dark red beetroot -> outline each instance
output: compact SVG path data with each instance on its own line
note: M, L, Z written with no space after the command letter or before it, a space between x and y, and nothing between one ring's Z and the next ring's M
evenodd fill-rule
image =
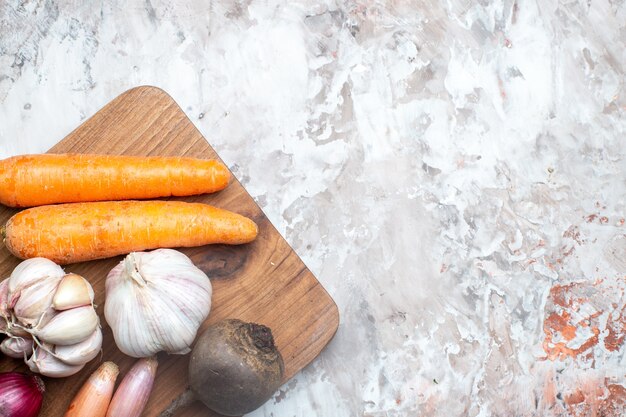
M177 410L186 406L196 400L203 402L207 407L221 414L229 416L238 416L251 412L265 403L281 385L284 373L284 365L282 357L275 345L271 330L267 327L259 324L249 323L234 319L228 319L210 326L198 339L191 354L189 369L189 379L190 387L163 412L159 417L172 417Z

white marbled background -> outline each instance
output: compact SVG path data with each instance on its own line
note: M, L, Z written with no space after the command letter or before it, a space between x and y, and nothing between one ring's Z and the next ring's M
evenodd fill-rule
M626 416L626 209L626 88L626 4L624 0L461 0L431 1L117 0L0 0L0 156L45 151L118 94L142 83L159 86L173 96L336 300L343 320L338 333L324 353L252 416L390 416Z

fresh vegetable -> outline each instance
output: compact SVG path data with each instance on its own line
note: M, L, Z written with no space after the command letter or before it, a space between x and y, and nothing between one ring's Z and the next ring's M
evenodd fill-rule
M114 362L104 362L88 379L73 399L68 409L64 415L66 417L105 417L109 405L113 394L116 379L119 373L119 368Z
M99 326L91 335L82 341L71 345L56 345L53 351L54 357L69 365L79 365L84 364L92 360L100 353L103 339L102 333Z
M108 274L106 281L105 317L113 332L116 344L122 352L133 357L149 357L160 351L177 354L188 353L197 333L199 327L209 314L211 305L212 285L206 274L195 266L189 258L181 252L171 249L160 249L149 252L132 252Z
M222 321L209 327L199 338L193 349L189 365L189 379L190 387L163 412L159 417L172 417L177 410L199 400L217 413L229 416L237 416L251 412L265 403L280 386L284 375L284 366L282 357L275 345L271 330L267 327L259 324L243 322L239 320L230 319Z
M10 317L10 311L8 305L9 300L8 299L8 293L9 289L8 287L9 279L5 279L0 282L0 332L2 332L6 329L7 323Z
M222 163L216 160L175 157L152 157L70 154L17 155L0 162L0 203L13 207L29 207L57 203L141 199L146 199L170 196L185 196L215 192L223 189L229 184L230 172Z
M141 415L151 393L155 377L158 364L156 357L139 359L126 375L115 392L108 409L106 417L137 417Z
M87 280L77 274L66 274L60 266L45 258L33 258L22 262L14 269L10 277L0 283L0 332L8 336L0 345L0 351L13 358L23 358L32 371L51 377L65 377L77 373L101 351L102 335L97 314L93 305L93 290Z
M99 324L99 319L92 305L75 308L60 312L53 317L46 325L41 328L28 329L28 331L35 336L52 344L61 345L73 345L82 341L89 337L97 328Z
M36 375L13 372L8 372L4 373L0 373L0 416L5 417L34 417L38 416L43 400L43 395L45 388L43 381Z
M257 225L251 220L241 215L204 204L172 201L120 201L114 202L77 203L36 207L19 212L9 219L3 231L5 246L15 255L21 258L45 257L59 264L65 264L110 257L131 252L164 247L189 247L215 243L232 244L242 244L255 240L258 230Z
M57 358L51 353L52 347L43 345L35 348L33 353L26 362L30 370L52 378L61 378L73 375L79 372L86 364L71 365Z
M8 303L13 304L20 295L21 291L40 282L46 277L57 277L62 278L65 274L63 270L60 266L49 260L45 259L40 259L27 262L22 262L15 267L11 273L9 282L7 280L7 290L9 298Z
M20 318L21 323L30 327L41 326L46 323L41 323L42 315L51 305L55 291L62 279L62 276L53 276L45 277L35 284L29 286L22 289L17 293L10 293L10 305L12 305L13 314ZM47 321L53 318L52 311L42 317Z
M94 299L94 294L93 289L89 283L80 275L69 273L62 278L52 300L52 306L55 310L62 311L85 305L92 304Z
M0 351L7 356L20 359L28 356L32 354L33 348L33 340L27 337L12 336L3 340L0 344Z

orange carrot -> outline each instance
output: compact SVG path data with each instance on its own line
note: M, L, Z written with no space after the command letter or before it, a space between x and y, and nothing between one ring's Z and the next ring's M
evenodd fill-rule
M185 196L215 192L223 189L229 184L230 172L221 162L215 160L175 157L148 157L76 154L40 154L16 156L0 161L0 203L13 207L28 207L59 203L116 200L146 199L170 196Z
M115 382L119 373L119 368L114 362L105 362L92 374L81 388L70 404L70 406L63 417L105 417L114 389Z
M258 230L257 225L251 220L238 214L204 204L173 201L115 201L109 202L74 203L36 207L19 212L9 219L2 231L6 247L16 256L25 259L36 257L45 257L59 264L65 264L109 257L147 249L198 246L215 243L232 244L242 244L255 240Z

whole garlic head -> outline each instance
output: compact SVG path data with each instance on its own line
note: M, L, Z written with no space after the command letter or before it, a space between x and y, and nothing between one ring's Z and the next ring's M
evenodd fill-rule
M106 281L105 317L112 330L116 344L123 353L136 358L149 357L160 351L176 354L188 353L197 333L199 327L208 316L211 306L212 286L206 274L194 265L186 255L173 249L158 249L150 252L135 252L130 254L108 274Z

